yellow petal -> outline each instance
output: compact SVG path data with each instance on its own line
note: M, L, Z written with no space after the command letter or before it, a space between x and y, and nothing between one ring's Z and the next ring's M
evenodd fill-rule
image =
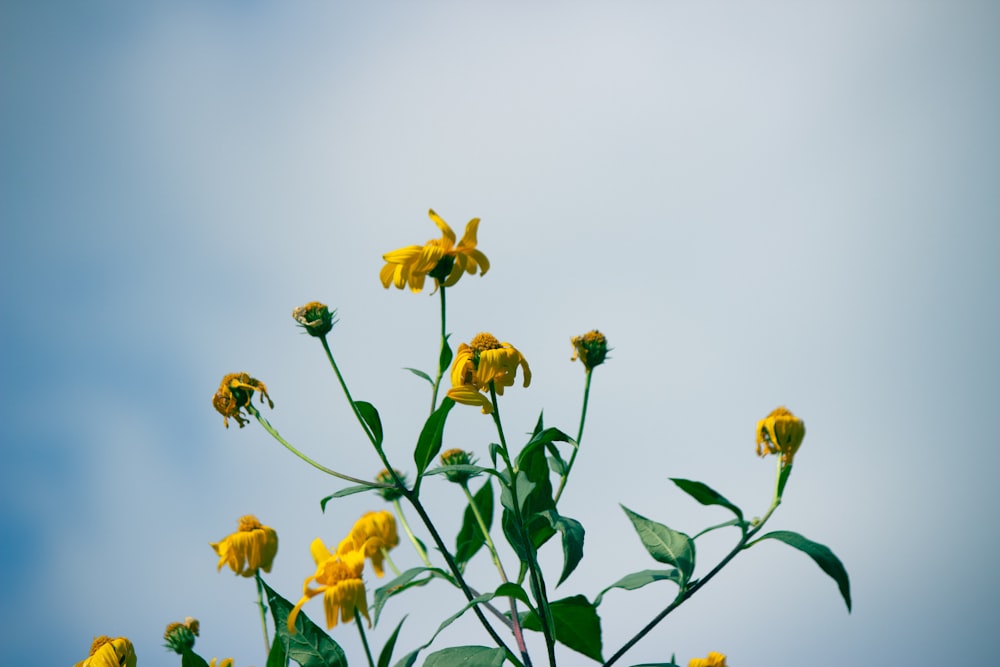
M445 238L449 240L452 246L457 238L454 232L446 222L431 208L429 211L429 216L431 219L440 230Z

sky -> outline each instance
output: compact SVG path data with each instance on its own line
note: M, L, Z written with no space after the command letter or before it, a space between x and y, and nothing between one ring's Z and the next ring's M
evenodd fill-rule
M755 516L768 509L775 465L754 455L754 425L778 405L787 405L808 427L783 504L767 526L799 532L833 549L850 573L854 607L849 615L834 583L804 555L773 541L745 552L628 654L623 665L726 653L733 667L874 663L932 665L993 653L1000 579L995 572L1000 368L1000 78L1000 9L991 2L519 3L154 2L5 2L0 5L0 355L3 476L0 492L0 628L5 664L72 664L85 658L94 635L128 636L145 667L178 663L161 645L165 624L191 615L201 620L200 654L260 667L265 663L252 582L216 569L211 543L235 530L238 517L251 512L279 532L280 550L267 582L294 602L313 567L307 546L315 536L335 544L362 513L385 505L367 493L340 499L321 512L318 500L345 485L300 463L256 424L226 430L209 401L224 373L244 371L266 382L276 406L265 415L295 445L329 467L366 479L382 468L354 421L319 345L295 328L291 308L318 299L339 310L330 343L353 394L380 409L390 458L405 470L429 404L428 386L403 368L433 369L438 343L437 296L383 289L377 279L384 252L439 236L426 211L433 208L458 231L479 216L479 246L493 265L485 276L466 277L448 293L448 326L456 343L488 330L521 350L534 372L530 387L506 391L501 406L506 432L522 443L543 408L546 424L575 432L584 380L568 339L596 327L608 335L613 357L595 373L581 455L559 509L586 526L585 560L553 596L594 595L626 573L654 567L619 505L690 534L728 518L724 510L700 506L670 484L671 476L702 480ZM393 599L370 637L377 651L405 615L397 656L422 644L464 599L441 584ZM671 600L674 587L609 592L600 608L606 658ZM455 407L444 442L487 457L493 423L473 408ZM426 485L426 503L451 541L464 502L453 486ZM698 575L706 573L738 537L721 530L698 540ZM448 629L429 650L490 640L471 616ZM365 663L354 627L332 630L355 666ZM469 570L484 590L499 582L482 556ZM420 562L404 542L392 554L401 568ZM562 564L554 542L540 556L549 569ZM560 648L560 665L597 664Z

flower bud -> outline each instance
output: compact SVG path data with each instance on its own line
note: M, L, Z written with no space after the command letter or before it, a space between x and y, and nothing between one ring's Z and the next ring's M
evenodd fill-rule
M571 362L579 358L588 372L594 368L604 363L609 350L606 337L596 329L585 334L571 338L571 342L574 348L574 352Z
M792 465L793 459L804 438L805 432L804 422L782 405L773 411L765 418L759 421L757 425L756 442L756 453L762 457L768 454L781 454L783 467Z
M466 465L472 465L476 462L471 453L461 449L448 449L440 455L440 459L443 466ZM454 483L462 485L466 484L468 480L478 475L480 473L464 471L448 471L444 473L447 480Z
M315 337L324 337L330 332L336 322L336 310L330 311L327 305L314 301L293 309L292 316L309 335Z
M195 643L195 638L199 633L199 622L195 619L191 617L187 617L184 623L175 622L168 624L163 636L166 641L165 646L178 654L182 654L192 649Z
M378 493L388 502L392 502L403 496L402 492L397 488L379 488ZM396 480L388 470L383 470L376 476L375 481L381 484L396 485ZM406 479L405 474L394 468L395 475L405 487Z

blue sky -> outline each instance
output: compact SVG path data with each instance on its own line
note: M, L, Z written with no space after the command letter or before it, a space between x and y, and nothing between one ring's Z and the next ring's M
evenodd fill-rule
M836 550L851 574L856 609L848 616L832 582L802 555L773 543L749 550L630 654L628 664L727 652L733 665L939 664L991 652L1000 582L991 563L996 547L1000 311L1000 132L1000 11L991 3L384 3L360 11L344 3L4 2L0 11L0 287L5 313L0 360L4 460L0 528L4 582L0 622L8 664L70 664L83 658L94 634L129 635L144 666L178 664L160 645L163 626L190 614L202 620L201 654L263 665L252 584L215 568L209 544L232 531L240 514L255 513L282 536L271 584L293 600L312 567L307 544L318 535L333 543L378 499L352 495L321 514L317 501L341 485L301 465L257 427L225 430L208 401L223 374L244 369L267 383L277 404L270 421L302 449L338 470L365 477L377 472L317 344L297 332L290 309L317 298L341 310L332 345L355 395L380 407L391 457L404 463L427 410L426 388L402 367L430 367L436 354L437 299L381 288L377 278L383 252L437 236L425 212L432 207L457 229L480 216L480 244L494 268L449 292L449 326L457 342L485 329L518 346L532 365L533 385L503 397L508 433L528 431L542 407L550 424L574 430L584 374L570 359L569 337L598 326L615 350L595 379L583 453L561 508L588 528L585 562L557 593L593 595L627 572L653 567L617 504L690 533L726 518L685 498L667 478L701 478L754 515L767 507L774 465L753 456L753 424L782 403L804 419L809 430L774 528L796 530ZM407 611L400 648L419 646L462 599L442 587L399 598L371 636L378 647ZM666 587L609 594L601 608L607 656L669 600ZM453 412L448 442L486 455L492 424L472 408ZM460 499L443 483L427 492L446 529L454 532ZM434 646L486 641L472 621L457 625ZM729 544L725 534L698 541L702 574ZM337 628L333 636L360 663L354 628ZM414 566L417 557L400 546L397 563ZM486 561L472 573L492 583Z

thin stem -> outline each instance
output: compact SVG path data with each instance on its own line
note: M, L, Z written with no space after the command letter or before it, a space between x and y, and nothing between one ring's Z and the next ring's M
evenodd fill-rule
M558 504L579 451L580 443L582 439L589 400L592 376L592 369L588 368L586 371L586 378L578 432L576 439L576 445L571 454L570 459L566 467L561 476L559 487L554 497L554 503Z
M777 494L777 485L775 495L769 508L762 519L750 530L744 533L734 548L706 575L687 588L683 588L673 602L660 612L645 626L604 663L603 667L607 667L613 664L675 609L689 599L719 572L741 551L748 548L754 544L751 540L761 529L781 503L781 499ZM779 460L778 475L780 479L782 467Z
M281 436L277 431L262 415L257 408L251 404L247 404L246 408L250 414L254 416L263 427L280 443L299 458L320 471L343 480L372 488L396 488L392 485L384 484L360 479L352 476L341 473L326 467L312 459L297 449Z
M447 345L446 322L446 289L443 284L439 286L440 300L441 345L437 364L438 368L433 388L431 407L431 413L435 412L437 405L437 398L440 384L444 370L441 364L441 359Z
M427 567L433 567L423 546L413 533L405 516L398 498L392 501L395 508L401 524L404 530L419 556Z
M523 543L528 553L527 567L530 573L530 584L539 609L538 616L545 639L550 667L555 667L554 636L553 628L549 625L550 611L544 584L537 561L537 556L530 536L525 531L525 524L520 509L521 500L517 494L516 473L512 464L502 425L494 382L492 380L489 385L492 405L493 409L491 413L497 430L501 448L501 453L507 468L515 522L523 537Z
M265 646L265 655L270 655L270 646L266 618L266 607L263 598L263 584L258 571L255 575L256 584L258 596L258 605L260 610L262 630Z
M324 335L320 340L327 355L329 361L333 369L344 392L350 406L365 433L375 448L381 452L381 448L375 436L363 418L349 391L345 381L333 356L326 337Z
M354 608L355 622L358 628L359 633L365 652L368 661L369 667L375 667L375 665L370 649L366 634L361 621L361 616L356 607Z
M497 568L503 583L508 583L508 579L483 517L468 487L467 483L463 481L461 485L473 514L484 538L486 544L491 553L492 559ZM511 612L511 628L526 666L530 667L531 663L520 622L515 598L511 597L509 600Z

